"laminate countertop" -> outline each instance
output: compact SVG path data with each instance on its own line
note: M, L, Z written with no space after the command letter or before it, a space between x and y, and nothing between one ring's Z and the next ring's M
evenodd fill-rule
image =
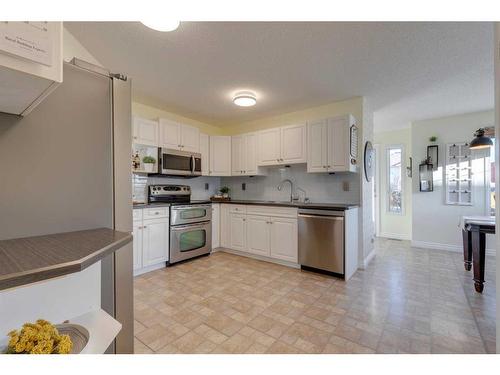
M0 240L0 290L10 288L81 271L132 241L132 234L105 228L95 229L5 240Z

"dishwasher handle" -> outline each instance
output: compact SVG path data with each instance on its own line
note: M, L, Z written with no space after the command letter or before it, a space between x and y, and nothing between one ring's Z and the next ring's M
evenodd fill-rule
M326 217L324 218L331 217L344 217L344 211L342 210L332 210L310 209L299 209L298 212L298 216L301 217Z
M298 214L299 219L300 218L315 219L329 220L334 221L343 221L345 217L341 216L332 216L318 215L314 215Z

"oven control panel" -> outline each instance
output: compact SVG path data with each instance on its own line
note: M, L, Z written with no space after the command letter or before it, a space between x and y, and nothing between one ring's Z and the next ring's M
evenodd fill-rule
M190 186L184 185L149 185L149 196L162 196L181 195L185 195L190 196L191 192Z

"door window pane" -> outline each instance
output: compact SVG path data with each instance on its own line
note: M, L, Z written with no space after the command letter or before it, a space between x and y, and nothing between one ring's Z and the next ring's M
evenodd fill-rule
M180 251L185 252L195 250L204 247L206 243L206 232L203 228L198 230L193 230L181 233L180 236Z
M402 166L402 148L397 147L387 149L388 187L388 208L389 212L401 214L402 212L402 179L403 175Z

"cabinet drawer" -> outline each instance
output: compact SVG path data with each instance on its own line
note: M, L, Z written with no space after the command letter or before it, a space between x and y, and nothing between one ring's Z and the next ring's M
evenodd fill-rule
M241 205L231 204L229 210L230 213L238 213L245 214L247 211L247 206L245 205Z
M143 209L143 218L145 219L160 218L169 217L169 207L160 207L156 208L147 208Z
M133 221L141 221L143 218L143 209L133 209Z
M265 206L259 206L249 205L247 208L247 214L252 215L258 215L278 217L297 218L297 209L293 207L287 207Z

